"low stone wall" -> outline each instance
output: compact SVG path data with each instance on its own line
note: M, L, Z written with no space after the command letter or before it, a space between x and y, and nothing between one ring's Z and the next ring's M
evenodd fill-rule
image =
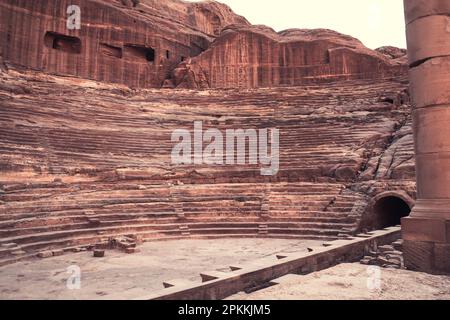
M338 240L325 243L321 246L308 248L307 252L280 254L240 266L230 266L230 272L223 272L215 271L201 273L203 283L199 284L180 280L165 282L166 289L151 295L139 298L136 300L210 300L223 299L238 292L267 285L270 281L291 273L298 274L306 274L325 269L340 263L357 261L373 248L393 242L401 237L400 227L393 227L375 231L344 240Z

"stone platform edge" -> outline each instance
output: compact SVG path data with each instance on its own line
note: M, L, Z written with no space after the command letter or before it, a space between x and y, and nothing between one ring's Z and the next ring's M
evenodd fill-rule
M289 274L298 274L302 275L326 269L341 263L359 261L364 255L378 246L392 243L401 238L401 228L397 226L357 235L348 239L343 239L326 242L319 246L310 247L305 252L285 253L279 253L275 255L240 265L229 266L230 272L213 271L201 273L202 283L183 281L175 281L172 285L169 280L165 282L166 288L151 295L139 297L133 300L220 300L242 291L254 288L263 287L273 280Z

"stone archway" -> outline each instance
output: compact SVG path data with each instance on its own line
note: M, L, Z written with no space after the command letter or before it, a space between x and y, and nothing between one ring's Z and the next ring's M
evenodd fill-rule
M366 231L382 229L391 226L400 225L401 218L409 215L412 208L414 207L415 203L414 199L409 196L404 190L395 190L381 193L374 196L369 202L364 213L362 215L361 221L359 226L359 230Z
M414 200L403 192L385 192L380 194L373 198L371 208L371 229L380 229L401 224L401 218L405 217L409 215L414 204Z

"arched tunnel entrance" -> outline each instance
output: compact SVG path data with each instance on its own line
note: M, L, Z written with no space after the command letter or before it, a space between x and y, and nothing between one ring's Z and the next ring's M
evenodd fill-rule
M405 201L399 197L391 195L383 197L377 200L373 206L373 229L380 229L401 224L401 218L405 217L409 215L411 211L410 205Z

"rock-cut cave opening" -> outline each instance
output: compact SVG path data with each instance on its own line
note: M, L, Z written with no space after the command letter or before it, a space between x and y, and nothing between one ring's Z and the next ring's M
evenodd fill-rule
M144 60L151 63L155 62L155 52L154 48L137 45L132 45L128 44L124 46L124 47L126 54L130 59Z
M63 51L68 53L79 54L81 53L81 41L79 38L65 35L53 32L47 32L44 38L44 42L46 46L52 49Z
M374 219L374 229L380 229L401 224L401 218L408 216L410 214L411 210L410 206L402 199L398 197L394 196L389 196L381 198L377 201L373 207Z

